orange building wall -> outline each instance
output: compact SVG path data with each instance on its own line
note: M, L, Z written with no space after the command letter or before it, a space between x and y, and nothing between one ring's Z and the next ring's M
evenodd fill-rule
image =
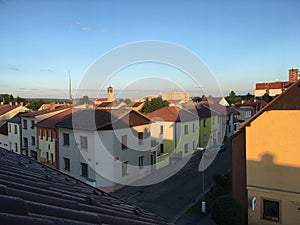
M275 222L270 222L262 219L262 198L268 198L280 201L282 205L281 214L281 220L279 224L292 225L297 224L296 221L300 222L300 212L297 207L300 207L300 184L299 180L300 174L300 147L299 142L300 136L300 110L273 110L265 112L250 123L252 124L246 127L246 138L247 180L248 202L249 206L251 198L255 196L257 199L257 209L253 211L248 207L248 225L259 225L278 224Z

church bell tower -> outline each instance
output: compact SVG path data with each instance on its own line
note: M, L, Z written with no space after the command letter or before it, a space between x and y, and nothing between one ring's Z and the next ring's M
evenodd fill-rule
M114 101L114 92L112 87L110 85L107 89L107 101L112 102Z

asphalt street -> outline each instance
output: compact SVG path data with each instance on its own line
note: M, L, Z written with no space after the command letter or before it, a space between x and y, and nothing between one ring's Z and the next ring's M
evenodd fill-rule
M180 224L189 224L184 222L184 214L191 206L202 198L203 194L211 189L213 175L218 173L223 174L227 172L231 169L231 148L227 142L225 152L219 153L210 165L204 172L204 192L203 191L203 175L198 169L202 155L201 151L194 154L181 170L166 180L152 185L142 186L127 186L114 193L117 196L125 201L136 205L148 211L158 215L173 223L179 224L177 221L182 221ZM173 165L160 170L156 170L151 176L159 176L160 174L167 173ZM185 163L184 161L180 161L176 164Z

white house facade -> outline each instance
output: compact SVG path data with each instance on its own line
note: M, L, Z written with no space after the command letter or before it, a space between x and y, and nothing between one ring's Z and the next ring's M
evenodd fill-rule
M108 110L99 109L95 110L88 109L74 113L72 118L68 118L62 121L57 124L58 134L58 141L59 169L64 172L98 188L111 192L126 184L130 183L150 173L151 171L151 149L150 126L150 120L145 117L137 111L120 109Z

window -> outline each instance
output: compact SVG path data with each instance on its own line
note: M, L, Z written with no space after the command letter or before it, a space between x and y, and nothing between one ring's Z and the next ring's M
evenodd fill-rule
M17 125L14 125L14 133L17 134L18 133L18 129Z
M238 125L236 124L234 124L234 131L237 131Z
M54 161L54 156L52 152L50 155L50 161L52 165Z
M195 132L196 128L195 124L193 124L193 134Z
M144 133L143 132L139 132L138 135L139 144L143 144L144 140Z
M42 139L43 139L44 133L44 129L41 128L40 130L41 134L40 132L41 138Z
M26 129L27 131L27 120L25 118L23 121L23 129Z
M281 202L279 201L265 199L261 199L263 200L263 219L266 220L281 222L280 221Z
M28 146L28 138L25 138L24 136L23 140L23 144L24 148L26 148L27 150Z
M35 137L33 135L31 138L31 145L33 145L34 147L35 143Z
M138 156L138 162L139 168L143 168L144 164L144 156L140 156L139 158Z
M125 135L120 138L122 139L121 142L122 140L121 146L121 150L123 150L127 148L127 135Z
M122 164L122 176L126 176L128 173L128 166L127 168L128 164L128 161L124 162Z
M63 145L65 146L69 146L70 145L69 138L69 134L67 133L63 133Z
M69 171L70 171L70 159L66 158L64 158L64 170Z
M85 163L81 163L81 176L88 177L88 165Z
M46 136L46 140L48 140L49 136L49 130L47 129L45 129Z
M50 153L46 152L46 161L49 162L49 154Z
M186 144L185 143L184 148L185 153L188 153L188 144Z
M9 124L8 127L8 132L11 133L11 124Z
M160 153L163 154L164 152L164 144L160 144Z
M205 118L203 121L203 127L206 127L207 126L207 122Z
M19 151L18 150L18 145L19 144L15 143L15 152Z
M163 126L162 124L160 127L160 134L163 134L164 131Z
M184 125L184 134L187 135L188 133L188 125Z
M87 137L85 136L80 136L80 145L81 149L87 149L88 148L88 144Z
M35 123L34 120L31 120L31 129L35 129L34 128Z

